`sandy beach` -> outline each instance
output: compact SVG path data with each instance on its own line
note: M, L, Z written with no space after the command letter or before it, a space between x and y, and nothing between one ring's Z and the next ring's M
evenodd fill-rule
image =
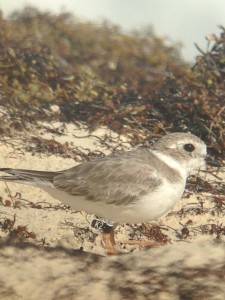
M3 245L2 253L13 262L1 264L2 274L6 274L10 263L10 272L16 279L17 266L22 269L24 259L18 258L18 254L24 256L27 251L30 264L26 272L26 277L25 281L29 282L29 278L35 269L35 276L43 277L43 256L48 257L48 249L53 249L57 247L62 247L56 256L51 253L51 267L45 257L44 265L63 280L71 280L65 279L61 267L67 262L69 268L79 268L76 262L80 255L85 264L88 260L84 253L90 253L91 257L100 258L102 263L94 267L106 276L106 270L101 270L103 264L108 264L111 258L102 258L107 255L102 240L102 236L100 231L91 227L91 222L95 216L80 212L73 211L40 189L26 185L0 182L1 196L1 221L0 234ZM115 238L122 252L126 254L123 258L116 258L124 264L134 255L142 260L146 255L153 256L153 261L150 257L148 268L155 263L155 268L162 259L167 267L172 256L176 262L185 260L184 252L188 251L192 265L200 263L200 258L203 253L200 245L207 245L208 249L214 248L219 249L216 255L221 262L224 255L224 244L225 240L224 227L224 205L220 209L214 200L217 196L210 193L198 191L197 184L193 178L193 190L186 190L182 199L169 213L159 219L145 225L144 227L140 224L119 224L115 231ZM0 146L1 155L0 162L1 167L26 168L44 170L59 170L68 168L81 162L88 158L88 154L93 153L106 155L116 150L126 151L130 149L129 137L121 136L104 127L98 129L90 134L86 129L70 124L64 127L64 132L61 136L47 131L50 125L45 125L46 129L34 134L46 141L54 141L67 147L66 157L47 153L36 153L26 149L32 136L31 132L23 135L24 143L21 137L15 139L4 139ZM4 293L0 291L1 299L39 299L40 291L35 294L32 287L33 296L29 297L28 288L20 286L19 281L12 284L14 291L10 296L3 298ZM224 173L214 170L215 178L213 174L202 172L200 175L203 180L213 184L217 181L224 181ZM164 241L166 245L150 249L132 244L132 240L141 240L150 243ZM87 299L88 294L80 289L79 297L74 293L72 297L47 295L44 299ZM24 253L16 244L21 242L40 247L38 248L28 248ZM98 294L95 289L95 296L90 299L97 299L98 295L103 295L103 299L123 299L116 295L111 298L107 298L105 292ZM75 258L67 255L66 251L79 251ZM78 272L85 282L89 275ZM10 278L4 275L0 280L6 286L5 278ZM32 280L29 285L39 285L38 281ZM62 124L56 123L50 127L60 128ZM14 244L7 249L5 245L7 241ZM172 250L165 255L164 247ZM133 276L139 276L137 270L133 270ZM170 299L168 295L157 299ZM51 278L47 275L47 282L51 283ZM36 257L32 265L32 256ZM70 150L76 148L76 152ZM18 277L22 276L18 272ZM43 251L47 251L45 255Z

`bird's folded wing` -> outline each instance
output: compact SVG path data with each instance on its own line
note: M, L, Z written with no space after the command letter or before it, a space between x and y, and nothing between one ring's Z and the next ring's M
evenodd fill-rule
M157 169L153 167L138 157L133 156L130 152L126 155L120 156L110 156L85 163L65 171L53 179L53 185L59 189L71 195L78 196L84 196L86 200L95 201L101 201L117 205L128 205L136 202L137 199L145 195L158 189L162 182Z

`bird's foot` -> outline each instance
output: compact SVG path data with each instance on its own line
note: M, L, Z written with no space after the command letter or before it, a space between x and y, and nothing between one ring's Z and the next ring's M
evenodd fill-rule
M142 247L147 247L151 248L154 247L158 247L162 245L165 245L165 242L154 242L142 240L130 240L123 242L123 244L136 245Z

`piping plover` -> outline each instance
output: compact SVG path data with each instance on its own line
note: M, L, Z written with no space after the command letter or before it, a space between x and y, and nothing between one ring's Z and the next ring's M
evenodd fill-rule
M179 200L182 196L185 186L187 177L196 170L205 165L205 160L207 152L205 143L194 135L187 133L173 133L165 136L158 140L151 149L146 148L112 154L108 156L89 161L66 170L56 172L25 170L20 169L0 168L0 171L10 174L10 176L1 176L0 180L28 184L41 188L65 204L78 211L82 211L102 217L113 223L137 223L148 222L161 216L170 210Z

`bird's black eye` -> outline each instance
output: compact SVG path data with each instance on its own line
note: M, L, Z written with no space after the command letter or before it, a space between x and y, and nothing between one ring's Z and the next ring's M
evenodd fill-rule
M195 148L193 144L185 144L183 148L184 148L185 151L189 152L193 152Z

